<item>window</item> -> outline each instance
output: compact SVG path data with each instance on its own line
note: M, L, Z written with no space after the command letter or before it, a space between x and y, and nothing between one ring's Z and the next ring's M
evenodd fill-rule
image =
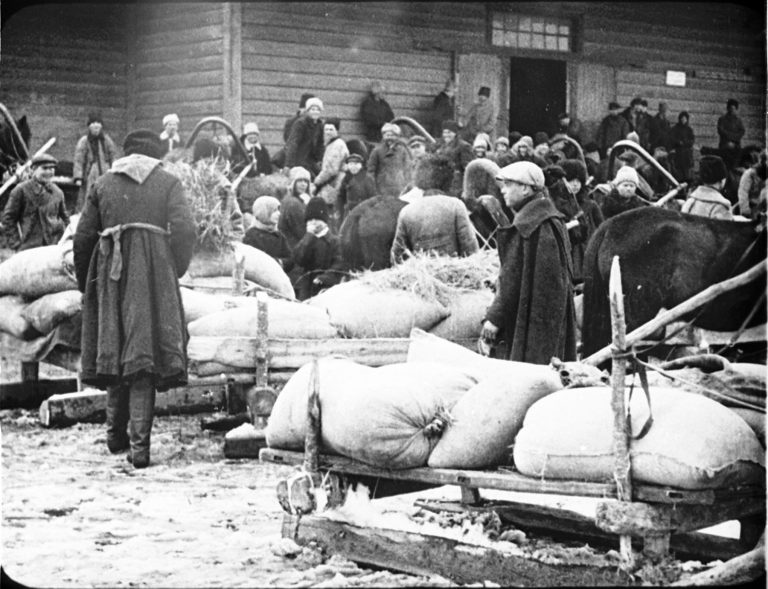
M516 14L504 12L494 12L492 18L492 28L491 43L496 46L547 51L572 52L572 24L569 19L545 16L539 16Z

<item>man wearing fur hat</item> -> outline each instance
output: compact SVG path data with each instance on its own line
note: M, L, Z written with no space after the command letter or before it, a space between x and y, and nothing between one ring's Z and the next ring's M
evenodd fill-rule
M305 213L306 233L293 249L294 261L303 268L304 272L295 285L296 296L300 300L305 300L314 296L324 289L339 283L343 275L342 268L341 252L338 238L330 229L329 225L330 219L327 205L323 199L318 197L313 197L307 204Z
M631 130L630 125L626 118L621 115L621 106L616 102L610 102L608 106L609 113L601 122L596 135L596 142L600 150L601 159L607 157L609 151L617 141L625 139Z
M730 201L721 194L726 182L727 172L725 164L721 158L717 156L706 155L701 158L699 164L699 175L700 185L692 191L682 207L681 212L712 218L728 220L733 220L733 216Z
M345 159L346 169L338 194L336 208L340 216L340 226L351 211L362 202L376 195L375 185L372 178L366 173L364 157L357 153L352 153Z
M495 134L495 128L496 116L493 104L490 100L491 89L487 86L481 86L478 92L477 100L469 110L462 134L463 138L468 142L472 142L478 133L485 133L492 139Z
M83 292L81 376L83 382L107 390L107 447L113 454L129 450L128 460L136 468L148 467L150 459L150 440L156 392L187 383L186 327L177 278L186 273L197 237L192 212L181 182L161 167L163 147L158 135L148 130L138 130L127 134L124 144L125 157L115 160L111 170L91 185L73 241L74 261L79 290Z
M573 295L570 247L563 217L546 195L544 174L540 168L531 162L516 162L501 169L497 177L507 206L515 212L512 224L498 230L498 248L501 264L496 295L486 314L479 343L480 351L488 355L491 345L503 343L503 357L510 360L539 364L548 364L554 356L562 360L574 360L576 356L576 328Z
M306 111L293 125L285 149L286 153L285 165L290 168L298 166L308 169L313 176L318 173L324 150L323 139L323 122L320 118L324 108L321 99L314 97L308 99L306 103Z
M442 138L438 142L435 151L436 155L442 155L448 158L453 168L453 181L447 193L453 196L460 196L463 184L463 177L466 167L473 158L472 146L459 136L459 126L455 121L447 120L442 122Z
M399 126L393 123L385 123L381 129L383 142L372 150L368 162L368 172L374 181L378 195L397 197L411 180L411 153L401 136L401 131Z
M442 255L467 256L476 252L479 248L467 210L462 200L445 194L453 179L453 170L450 162L446 157L429 155L422 158L417 165L414 184L423 191L423 196L409 203L400 211L390 255L393 264L398 263L414 252L429 251Z
M162 123L164 128L160 135L160 139L164 145L164 155L169 153L178 148L183 147L180 136L178 132L180 120L177 114L173 113L163 116Z
M2 212L1 224L8 247L19 251L36 247L57 244L69 222L69 215L66 208L64 195L61 189L53 183L53 179L57 160L52 156L46 153L34 157L31 163L32 177L16 186L11 192L5 207Z
M341 220L341 212L335 209L339 189L344 177L344 164L349 152L346 142L339 136L340 118L332 117L324 120L324 136L325 148L320 171L314 180L315 194L323 199L327 204L333 230L337 233Z
M73 181L79 188L76 206L76 210L80 211L85 201L89 186L97 179L108 171L113 162L118 158L118 150L112 138L103 131L103 119L100 113L94 112L88 114L87 122L88 132L77 141L73 163Z
M389 104L384 97L385 86L379 81L373 81L370 86L370 90L368 94L361 103L361 118L364 128L364 135L367 141L374 143L382 142L383 128L383 124L391 122L394 118L394 114Z

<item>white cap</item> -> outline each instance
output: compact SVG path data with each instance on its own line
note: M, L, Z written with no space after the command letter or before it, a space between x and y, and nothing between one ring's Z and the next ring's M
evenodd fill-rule
M257 124L254 122L249 122L244 125L243 131L243 135L246 135L254 133L256 134L260 134L260 131Z
M179 125L180 121L180 120L177 114L173 113L167 115L163 117L162 122L163 126L164 126L170 123L174 122Z
M543 172L539 166L531 162L525 161L521 161L510 164L501 169L496 177L497 180L505 180L512 181L542 189L545 185L545 180Z

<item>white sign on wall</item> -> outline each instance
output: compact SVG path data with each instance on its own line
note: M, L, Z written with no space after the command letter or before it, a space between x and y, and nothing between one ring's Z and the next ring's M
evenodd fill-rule
M671 86L686 87L686 73L682 71L667 70L666 75L666 85Z

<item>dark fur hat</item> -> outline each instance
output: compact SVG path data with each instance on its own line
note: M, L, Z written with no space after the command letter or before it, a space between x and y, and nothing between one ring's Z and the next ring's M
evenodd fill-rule
M490 97L491 90L490 87L486 86L481 86L478 92L478 95L489 97Z
M131 132L124 138L123 149L125 155L136 154L140 154L161 160L163 156L163 148L162 143L158 135L153 131L146 129L140 129Z
M327 223L329 222L329 214L327 205L323 199L319 197L312 197L306 205L305 214L305 221L314 220L321 220Z
M328 117L324 119L324 124L329 124L333 125L336 129L338 131L340 130L340 126L341 122L340 118L336 117Z
M547 166L543 168L543 170L545 181L545 186L550 187L556 183L560 179L564 178L566 174L564 170L560 165L553 164Z
M362 157L364 162L367 161L368 155L368 150L365 144L362 140L353 138L346 140L347 147L350 154L357 154Z
M445 156L433 155L430 154L421 159L417 164L414 175L414 185L422 190L435 189L447 193L450 189L453 177L453 167L449 159Z
M98 111L93 111L88 113L87 121L87 125L89 125L94 122L98 122L103 124L103 118L100 112Z
M304 108L308 99L315 97L315 95L311 93L303 93L300 98L299 107L300 108Z
M727 172L726 167L723 161L719 156L706 155L701 157L699 164L699 175L700 181L704 184L713 184L727 177Z
M579 179L582 185L586 184L587 176L587 169L582 161L575 159L566 159L558 163L565 173L565 179L569 181L575 179Z

